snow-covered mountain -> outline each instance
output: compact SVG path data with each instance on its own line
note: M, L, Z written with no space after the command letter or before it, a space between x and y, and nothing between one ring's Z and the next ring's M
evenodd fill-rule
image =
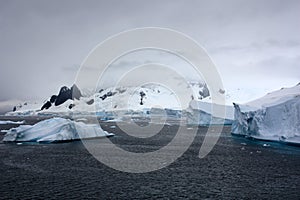
M85 91L81 92L75 84L71 88L65 87L67 86L62 87L57 95L53 95L46 101L39 103L26 103L20 104L14 107L14 111L6 113L6 115L68 115L72 113L81 114L88 114L100 112L122 111L126 111L130 110L135 111L141 111L153 108L171 109L175 110L183 108L178 101L177 94L163 86L155 84L150 84L140 87L124 87L100 89L95 92L87 92ZM200 100L209 96L209 91L207 85L203 83L193 82L189 84L187 89L191 89L193 93L189 98L192 100Z
M280 90L270 93L259 99L255 100L243 105L234 104L235 112L234 117L234 121L232 127L232 134L238 134L248 136L254 138L266 140L276 141L280 141L286 143L300 143L300 83L295 86L290 88L283 88Z

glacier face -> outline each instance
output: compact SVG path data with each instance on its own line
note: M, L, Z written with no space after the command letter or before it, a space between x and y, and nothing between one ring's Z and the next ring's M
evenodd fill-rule
M53 118L45 120L39 122L34 125L22 125L16 128L11 128L13 129L8 130L3 139L3 141L8 142L55 142L82 139L99 137L112 136L113 134L107 132L102 130L99 125L95 124L86 124L82 122L75 122L71 120L62 118Z
M233 117L234 115L234 111L232 106L226 105L213 104L210 102L200 101L196 101L194 100L190 102L189 107L187 110L187 124L192 125L206 125L215 124L222 125L220 124L228 125L232 124ZM224 116L216 116L213 112L213 106L216 109L224 110Z
M294 87L290 88L283 88L280 90L270 93L265 96L261 98L243 105L234 104L235 111L234 116L234 121L232 125L232 133L242 135L249 136L258 139L276 141L287 143L300 143L300 83Z

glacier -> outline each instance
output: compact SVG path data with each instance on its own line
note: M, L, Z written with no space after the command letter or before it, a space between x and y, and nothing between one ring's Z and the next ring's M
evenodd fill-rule
M82 139L104 137L113 136L114 134L106 132L107 131L102 130L98 124L86 124L82 122L76 122L69 119L61 118L55 117L57 118L52 118L45 120L39 122L34 125L22 125L16 128L12 128L8 130L3 139L4 142L58 142L75 140Z
M234 118L234 111L233 106L225 105L214 104L210 102L205 102L208 100L206 99L205 99L201 101L192 100L190 103L186 113L187 123L189 125L204 125L202 126L211 125L231 125ZM224 116L216 116L212 113L213 111L213 106L217 107L217 109L220 109L225 110Z
M252 138L261 140L274 141L290 144L300 145L300 83L295 86L290 88L285 88L269 93L263 97L245 104L241 105L234 103L234 119L231 132L235 135L241 135Z

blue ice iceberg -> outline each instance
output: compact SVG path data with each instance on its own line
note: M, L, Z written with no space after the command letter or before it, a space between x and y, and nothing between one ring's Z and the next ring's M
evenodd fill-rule
M8 142L55 142L68 141L82 139L92 138L105 137L115 135L102 130L98 124L86 124L82 122L75 122L69 119L61 118L53 118L45 120L39 122L34 125L22 125L16 128L9 129L4 137L3 141Z

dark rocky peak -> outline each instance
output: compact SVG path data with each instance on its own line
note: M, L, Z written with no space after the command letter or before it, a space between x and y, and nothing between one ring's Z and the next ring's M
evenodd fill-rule
M56 106L60 105L69 99L72 99L72 93L71 89L67 88L69 87L63 86L60 90L55 102L55 106Z
M53 103L56 101L57 97L57 95L52 95L50 99L50 102Z
M59 93L63 93L69 91L70 90L67 86L63 86L63 88L62 86Z
M41 110L47 109L46 110L50 108L52 105L50 101L48 101L42 106Z
M55 102L55 106L57 106L61 104L70 99L74 100L75 99L79 100L82 96L81 92L78 87L74 84L73 85L71 88L64 86L61 88L59 93L57 97Z
M66 86L61 87L61 88L58 95L52 95L50 99L50 101L48 101L43 105L41 109L48 109L54 103L55 106L61 105L62 104L68 100L70 99L72 100L76 99L79 100L82 96L81 92L78 87L74 84L73 85L71 88L69 88Z
M80 98L81 96L82 98L82 94L78 87L77 88L76 84L72 84L74 85L70 88L72 92L72 99L76 99L79 100Z

